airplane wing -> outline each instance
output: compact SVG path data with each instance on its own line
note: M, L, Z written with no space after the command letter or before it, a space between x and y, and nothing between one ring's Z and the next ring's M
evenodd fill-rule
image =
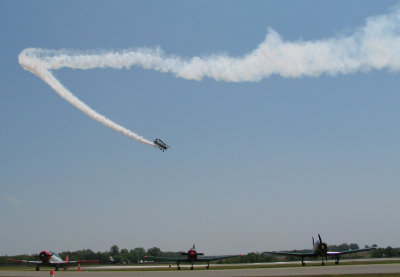
M183 258L179 257L173 258L162 257L148 256L143 257L146 259L154 260L169 261L180 262L189 261L187 257L181 257Z
M163 151L163 152L169 148L171 147L168 145L160 139L156 138L153 142L155 147L156 147Z
M99 263L99 260L84 260L82 261L67 261L62 263L58 263L61 264L74 265L84 263Z
M327 255L334 256L346 254L356 253L359 252L368 251L376 249L377 248L363 248L365 249L350 250L338 252L327 252Z
M32 264L42 264L42 262L41 261L37 261L21 260L17 260L9 259L6 261L13 262L21 263Z
M312 252L273 252L265 251L267 252L263 252L263 254L281 255L293 256L302 257L313 257L316 255Z
M76 265L82 263L99 263L99 260L93 260L75 261L70 261L54 262L44 263L41 261L37 261L19 260L15 260L9 259L6 261L13 262L29 264L36 264L43 265L41 264L58 265Z
M220 260L229 258L243 256L241 255L226 255L224 256L216 256L202 257L198 257L197 260L200 261L209 261Z

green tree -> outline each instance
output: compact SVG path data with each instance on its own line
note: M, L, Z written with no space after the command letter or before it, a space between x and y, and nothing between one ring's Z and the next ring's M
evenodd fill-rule
M118 255L119 253L119 247L117 245L113 245L110 249L111 256L113 256L113 257Z
M358 250L359 249L359 245L355 243L350 243L349 246L350 249L353 250Z
M147 255L150 256L160 256L162 253L160 249L161 248L155 247L153 247L147 250Z
M123 263L128 264L130 262L129 251L126 249L122 249L121 248L120 253L119 255Z
M143 260L143 258L146 254L146 250L142 247L137 247L136 249L130 250L129 255L131 261L135 263L139 263L140 260Z
M392 257L396 256L397 252L396 254L396 250L389 246L390 247L387 247L384 251L384 256L387 257Z
M109 264L110 262L110 258L109 260L110 254L111 253L107 251L105 252L100 252L100 251L96 253L96 259L99 260L100 265L101 264Z

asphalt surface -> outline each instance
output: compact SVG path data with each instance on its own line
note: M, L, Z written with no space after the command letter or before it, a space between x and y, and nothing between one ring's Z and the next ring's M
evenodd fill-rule
M69 270L71 271L61 271L55 272L54 277L60 276L63 277L77 276L84 277L106 276L121 277L133 276L146 277L161 277L184 276L198 277L203 276L228 277L241 276L280 276L303 275L341 274L390 273L400 273L400 264L377 264L373 265L348 265L328 266L298 267L276 268L248 269L211 270L191 270L175 271L177 270L165 271L84 271L80 272ZM32 271L0 271L0 276L6 277L35 276L50 276L50 270L43 268L40 272Z
M148 263L150 264L132 265L112 265L106 266L102 265L86 267L82 267L82 269L87 270L108 270L112 269L116 270L125 269L146 269L150 268L157 269L168 269L170 265L172 268L176 268L176 263L172 262L169 264L156 264ZM254 263L251 264L247 263L239 264L241 263L229 264L210 264L211 270L219 267L248 267L253 265L258 266L266 265L264 266L281 265L300 265L302 261L299 260L295 261L276 262ZM340 260L341 263L356 262L374 262L378 263L387 262L400 262L400 258L365 258L361 259L350 259ZM307 264L319 264L322 262L319 260L307 260L303 261ZM203 263L194 263L194 268L205 268L207 264ZM187 263L182 263L180 266L183 268L188 268L192 266ZM333 261L328 259L327 265L332 265ZM77 269L76 267L70 269Z

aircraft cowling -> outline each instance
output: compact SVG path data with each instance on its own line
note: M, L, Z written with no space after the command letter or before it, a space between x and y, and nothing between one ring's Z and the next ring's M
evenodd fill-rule
M325 242L321 242L323 243L318 244L316 248L317 252L322 253L320 254L324 254L327 253L328 247L328 246Z
M191 259L196 259L197 257L197 253L194 251L189 251L188 253L188 257Z
M51 258L51 254L50 253L46 251L42 251L39 255L39 259L43 262L45 262L43 263L49 262L50 258Z

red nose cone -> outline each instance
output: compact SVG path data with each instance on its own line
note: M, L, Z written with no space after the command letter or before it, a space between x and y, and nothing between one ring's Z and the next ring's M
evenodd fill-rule
M51 254L47 251L42 251L39 255L40 260L43 262L49 262L50 258L51 258Z

